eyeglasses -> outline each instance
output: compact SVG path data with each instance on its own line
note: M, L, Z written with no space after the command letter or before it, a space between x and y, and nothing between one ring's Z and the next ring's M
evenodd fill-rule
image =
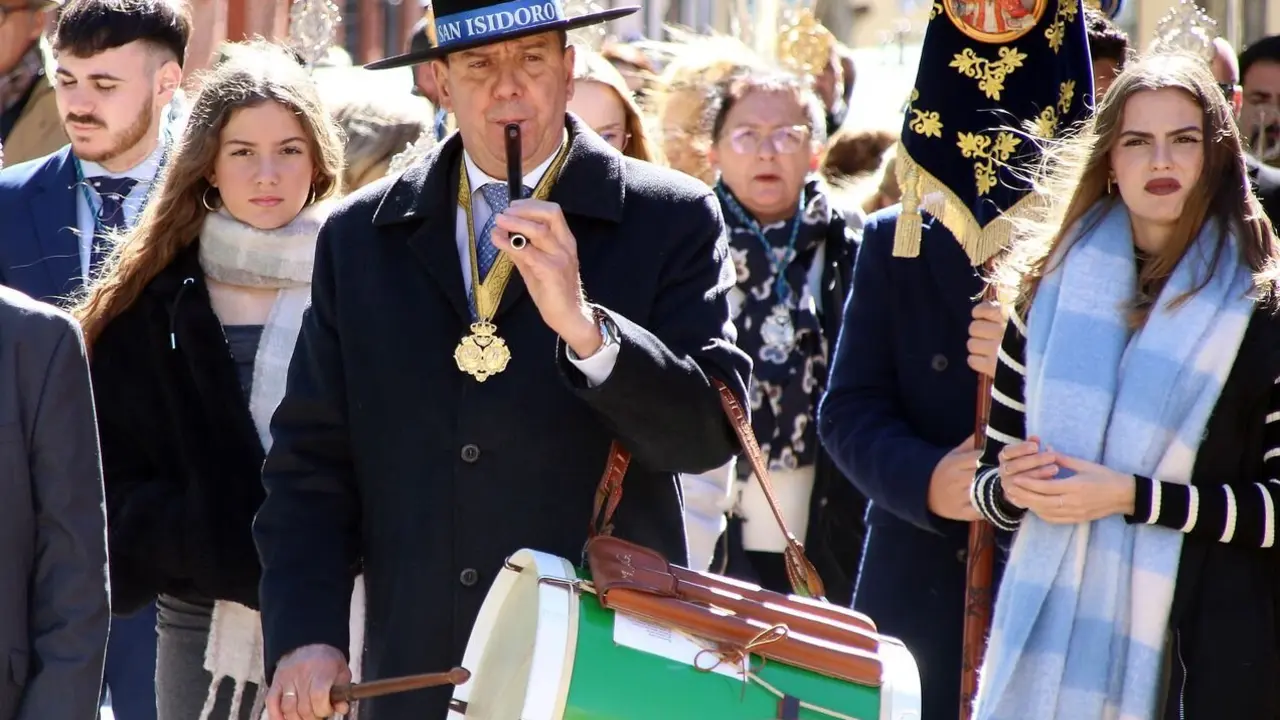
M752 127L739 127L730 132L728 139L731 147L736 153L749 155L758 153L764 148L766 141L776 154L793 154L800 151L808 140L810 132L806 126L791 126L789 127L778 127L767 133Z

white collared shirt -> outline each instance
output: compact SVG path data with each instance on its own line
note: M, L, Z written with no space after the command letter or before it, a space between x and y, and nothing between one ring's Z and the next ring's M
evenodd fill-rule
M488 183L499 183L505 187L506 181L488 175L476 165L468 153L464 150L463 157L469 185L472 191L471 202L473 232L478 239L485 225L493 213L479 188ZM568 359L586 378L591 387L599 386L607 380L616 363L621 348L615 343L605 347L586 359L577 359L572 352L567 352ZM456 216L456 243L462 269L463 282L470 299L472 284L470 249L470 234L467 229L467 217L465 209L459 204ZM522 178L525 186L531 188L536 188L558 154L559 149Z

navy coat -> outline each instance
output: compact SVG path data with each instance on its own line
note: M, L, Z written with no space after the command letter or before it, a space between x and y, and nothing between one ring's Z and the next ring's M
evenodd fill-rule
M844 325L831 368L828 392L820 408L819 429L823 443L837 465L870 500L867 517L868 533L853 606L871 617L885 634L903 639L921 667L924 720L954 720L958 711L968 524L938 518L927 509L927 491L933 469L943 456L973 432L978 376L968 368L966 343L972 308L984 285L954 237L941 223L926 215L921 255L915 259L891 256L900 205L874 214L867 223L854 271L852 292L845 308Z
M0 277L0 284L16 289L36 299L53 304L66 304L82 282L77 212L76 175L71 146L67 145L53 154L0 170Z
M620 351L611 376L594 389L566 359L564 346L542 320L518 272L513 273L494 321L511 348L511 366L482 384L458 371L453 349L471 322L454 231L462 145L457 133L400 177L379 181L345 198L318 236L312 295L290 369L286 394L272 421L273 443L262 474L267 494L253 527L263 566L260 597L268 674L284 653L313 642L348 648L348 611L354 573L362 564L368 593L363 672L366 679L439 671L459 664L487 589L509 555L526 546L578 562L587 537L591 506L611 442L618 438L633 454L614 534L654 549L679 565L688 562L677 472L702 472L725 463L740 449L711 381L719 378L743 399L751 362L737 347L726 295L735 282L718 201L706 186L668 169L623 157L571 115L572 146L549 200L559 203L577 242L584 291L617 323ZM443 719L451 688L439 688L364 701L360 717L375 720Z

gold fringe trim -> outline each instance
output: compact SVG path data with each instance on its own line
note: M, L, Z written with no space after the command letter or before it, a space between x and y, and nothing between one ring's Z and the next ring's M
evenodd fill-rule
M953 191L925 169L912 157L903 144L899 142L896 160L896 173L902 192L902 209L896 228L893 256L910 258L919 256L922 238L922 212L927 212L941 222L955 237L965 251L974 266L979 266L1006 249L1012 242L1014 226L1012 220L1029 215L1039 203L1034 193L1029 193L984 227L979 225L971 210Z

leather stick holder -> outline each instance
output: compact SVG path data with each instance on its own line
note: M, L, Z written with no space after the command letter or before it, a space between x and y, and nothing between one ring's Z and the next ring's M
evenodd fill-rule
M698 665L704 669L718 662L742 663L749 668L751 654L858 684L879 687L882 669L878 657L879 636L873 622L867 616L825 602L822 582L798 539L787 527L770 482L767 466L744 409L728 387L718 380L715 384L724 408L787 543L785 554L787 573L795 594L786 596L723 577L671 565L656 551L612 536L614 515L622 497L623 481L631 455L615 441L596 495L586 555L596 593L602 605L713 642L716 661Z

